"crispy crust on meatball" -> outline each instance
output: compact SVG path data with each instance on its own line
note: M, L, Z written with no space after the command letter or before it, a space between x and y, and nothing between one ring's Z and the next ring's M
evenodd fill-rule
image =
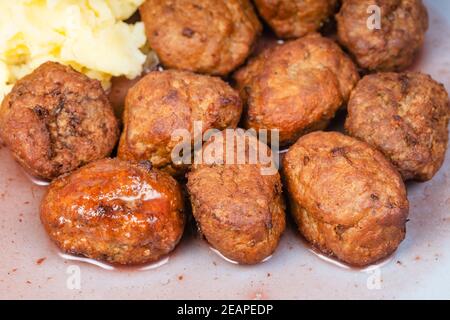
M152 168L148 162L136 164L116 159L103 159L53 181L41 204L41 220L51 239L65 252L104 261L115 264L127 265L147 263L157 260L172 251L181 238L184 227L183 199L179 184L170 176Z
M116 144L119 134L118 125L111 106L105 93L97 80L92 80L80 73L70 68L54 62L48 62L37 68L34 72L18 81L11 92L4 98L0 111L0 136L18 162L32 175L41 178L50 180L92 161L103 158L109 155Z
M378 261L394 252L405 236L405 225L409 208L405 187L399 174L380 152L363 142L336 132L315 132L302 137L290 149L283 160L283 171L291 202L291 211L303 236L322 252L332 255L351 265L364 266Z
M254 0L255 4L260 14L276 33L278 37L285 38L297 38L318 30L329 17L333 14L337 4L337 0Z
M360 78L354 64L342 51L336 43L317 34L312 34L297 40L266 50L235 74L236 83L246 107L244 115L244 124L246 128L263 129L280 129L280 145L288 145L294 143L300 136L308 132L325 128L338 110L347 100L353 87Z
M338 39L352 54L356 59L359 65L365 69L381 71L400 71L411 65L417 52L423 45L425 33L428 28L428 13L421 0L344 0L340 12L336 15L338 30ZM368 28L368 21L372 13L367 12L370 5L378 5L381 9L381 29Z
M222 76L227 74L243 63L250 53L253 45L262 28L250 2L246 0L168 0L164 1L156 0L147 0L140 8L141 17L145 25L146 33L151 46L155 50L164 66L171 68Z
M171 137L176 130L187 129L194 140L194 121L201 121L203 132L213 128L221 130L231 127L235 128L239 122L242 110L242 103L238 93L222 80L218 78L181 71L170 70L161 72L152 72L139 81L136 85L129 90L125 103L124 128L119 146L118 157L122 159L133 160L150 160L153 166L177 176L185 172L188 166L173 164L171 154L173 149L180 141Z
M431 179L441 166L444 160L448 141L448 126L450 114L449 97L443 85L435 81L428 75L415 72L407 73L380 73L364 77L358 84L352 93L348 108L348 115L345 126L348 133L374 146L384 153L398 169L405 180L412 179L423 181Z
M207 164L195 165L189 174L187 187L191 198L193 213L200 231L211 245L227 258L242 264L255 264L262 261L273 253L285 228L285 207L282 195L282 187L278 170L269 175L263 175L261 169L265 165L259 164L251 164L247 162L247 164ZM229 140L224 134L219 137L224 141L224 151ZM257 138L249 136L247 141L257 142ZM259 142L260 148L267 151L268 147ZM211 144L211 139L204 148L205 151Z

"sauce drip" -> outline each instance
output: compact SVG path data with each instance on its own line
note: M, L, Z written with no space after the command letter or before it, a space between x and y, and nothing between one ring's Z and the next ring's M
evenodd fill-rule
M118 266L103 262L93 259L74 255L61 252L58 252L58 255L63 259L69 261L83 263L97 267L109 271L147 271L157 269L169 263L170 259L170 256L166 256L157 261L142 265L136 266Z

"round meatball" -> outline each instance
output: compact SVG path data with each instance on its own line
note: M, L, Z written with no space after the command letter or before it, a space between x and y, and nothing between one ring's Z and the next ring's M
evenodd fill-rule
M184 227L183 199L179 184L170 176L157 170L152 169L150 163L144 162L137 164L115 159L103 159L88 165L69 175L63 176L53 181L41 204L41 220L51 239L65 252L108 262L114 264L129 265L147 263L159 259L173 250L181 238Z
M205 236L206 240L224 256L236 262L243 264L255 264L264 260L274 252L285 227L285 207L282 195L282 187L278 170L273 166L270 171L267 163L250 161L249 150L258 150L270 156L270 149L251 135L243 135L240 130L228 136L222 132L213 136L203 149L204 163L195 165L188 175L188 182L187 186L191 199L193 214L201 233ZM245 146L245 151L238 152L236 145L240 142ZM207 157L208 149L212 149L216 151L211 157ZM239 156L243 156L244 161L238 162ZM231 163L228 159L234 159Z
M347 100L352 89L355 85L359 78L355 65L332 40L323 37L318 34L312 34L297 40L266 50L235 74L236 83L246 107L244 118L244 124L246 128L279 130L281 145L288 145L293 143L302 135L308 132L325 128L338 110Z
M334 12L337 6L337 0L254 0L255 4L260 14L280 38L297 38L311 32L317 31L323 24Z
M242 103L238 93L227 84L219 78L182 71L170 70L161 72L153 72L147 75L129 90L125 103L124 122L124 129L119 145L118 158L132 160L150 160L153 166L176 176L183 174L188 167L182 158L182 163L173 162L172 150L182 143L183 130L190 136L188 142L193 144L195 140L208 130L214 128L221 130L230 127L235 128L239 121L242 110Z
M348 115L345 126L349 134L374 146L384 153L400 172L405 180L412 179L423 181L431 179L441 166L444 160L448 141L448 126L450 113L449 98L444 86L433 80L430 76L420 73L380 73L364 77L358 84L352 94L348 107Z
M283 160L283 170L291 202L291 210L300 231L307 240L324 253L334 256L350 265L362 267L378 261L394 252L405 236L405 226L409 208L405 187L400 175L380 152L363 142L336 132L315 132L302 137L290 149Z
M369 70L386 71L402 70L411 65L417 52L423 45L425 33L428 28L428 16L427 11L421 0L386 0L382 1L366 0L344 0L340 11L337 15L338 39L354 56L361 67Z
M36 177L50 180L92 161L107 157L113 149L119 136L118 124L108 99L99 82L91 79L72 69L54 62L49 62L42 65L29 75L18 81L12 90L4 99L0 109L0 136L15 158L30 174Z
M152 48L156 53L165 67L215 75L226 75L244 62L250 53L253 45L262 28L249 0L168 0L164 1L156 0L147 0L140 8L141 17L145 25L147 37Z

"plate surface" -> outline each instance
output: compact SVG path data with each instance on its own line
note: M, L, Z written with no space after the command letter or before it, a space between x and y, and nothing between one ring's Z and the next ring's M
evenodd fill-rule
M32 298L37 299L57 298L62 299L171 299L352 299L373 299L450 298L450 153L439 172L432 181L425 183L408 183L409 197L411 208L406 239L395 254L381 265L364 270L345 269L322 259L310 251L292 227L288 229L272 259L259 265L250 267L231 264L218 256L200 239L187 235L166 264L145 270L135 269L107 270L89 263L66 260L48 239L39 221L38 207L45 188L32 183L10 156L5 148L0 148L0 299ZM430 29L427 34L426 43L413 68L430 74L450 91L450 16L450 1L425 0L430 14Z

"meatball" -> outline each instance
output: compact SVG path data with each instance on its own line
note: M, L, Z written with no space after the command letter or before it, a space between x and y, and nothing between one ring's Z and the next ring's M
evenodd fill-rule
M266 50L235 74L236 83L246 107L246 111L244 115L244 124L245 128L264 129L278 129L280 136L280 145L288 145L294 143L300 136L308 132L325 128L338 110L347 100L352 89L355 85L359 78L355 65L332 40L323 37L318 34L312 34L297 40Z
M381 1L367 0L344 0L340 11L337 15L338 38L341 44L349 50L362 68L379 71L400 71L411 65L417 52L423 45L425 33L428 28L428 16L427 11L421 0L385 0ZM380 12L368 13L373 5L379 5ZM380 15L379 26L374 23L376 14Z
M188 175L188 182L187 186L191 199L193 214L201 233L205 236L206 240L224 256L236 262L243 264L255 264L264 260L274 252L285 227L285 207L282 195L282 187L278 171L265 172L266 164L250 161L249 150L260 150L269 153L269 148L260 142L253 136L240 134L237 130L233 135L228 136L222 132L213 136L203 149L203 156L206 156L208 148L214 147L218 154L226 154L227 148L233 157L245 155L246 160L241 163L237 161L221 163L220 157L213 156L202 164L196 164ZM240 141L245 143L246 153L240 154L236 146ZM232 142L231 136L236 142Z
M380 152L363 142L336 132L315 132L300 138L290 149L283 160L283 171L291 203L291 210L300 231L307 240L324 253L334 256L350 265L362 267L378 261L394 252L405 236L405 226L409 208L405 187L400 175Z
M182 175L188 167L184 164L172 162L172 150L181 143L176 131L185 129L190 135L192 143L201 135L208 130L214 128L221 130L230 127L235 128L239 122L242 110L242 103L238 93L227 84L219 78L182 71L170 70L161 72L153 72L147 75L129 90L125 103L124 124L124 129L119 145L118 158L132 160L150 160L153 166L176 176Z
M179 184L170 176L152 168L148 162L132 163L115 159L104 159L92 163L68 175L63 176L53 181L41 204L41 220L51 239L65 252L108 262L113 264L128 265L152 262L166 255L174 249L182 236L185 219L183 211L183 199Z
M108 156L116 144L119 134L118 125L111 106L105 93L97 80L92 80L80 73L70 68L54 62L49 62L42 65L29 75L18 81L12 90L4 99L0 109L0 136L15 158L30 174L36 177L50 180L90 162Z
M156 0L147 0L140 8L141 17L144 23L148 40L152 48L157 54L165 67L215 75L224 76L243 63L250 53L253 45L262 28L249 0L168 0L164 1Z
M443 85L436 82L430 76L420 73L411 72L407 73L382 73L366 76L358 84L352 94L348 107L348 115L345 126L348 133L374 146L384 153L400 172L405 180L412 179L423 181L431 179L441 166L444 160L448 141L448 127L450 112L448 95Z
M337 0L254 0L255 4L260 14L280 38L297 38L318 30L323 24L334 12L337 6Z

